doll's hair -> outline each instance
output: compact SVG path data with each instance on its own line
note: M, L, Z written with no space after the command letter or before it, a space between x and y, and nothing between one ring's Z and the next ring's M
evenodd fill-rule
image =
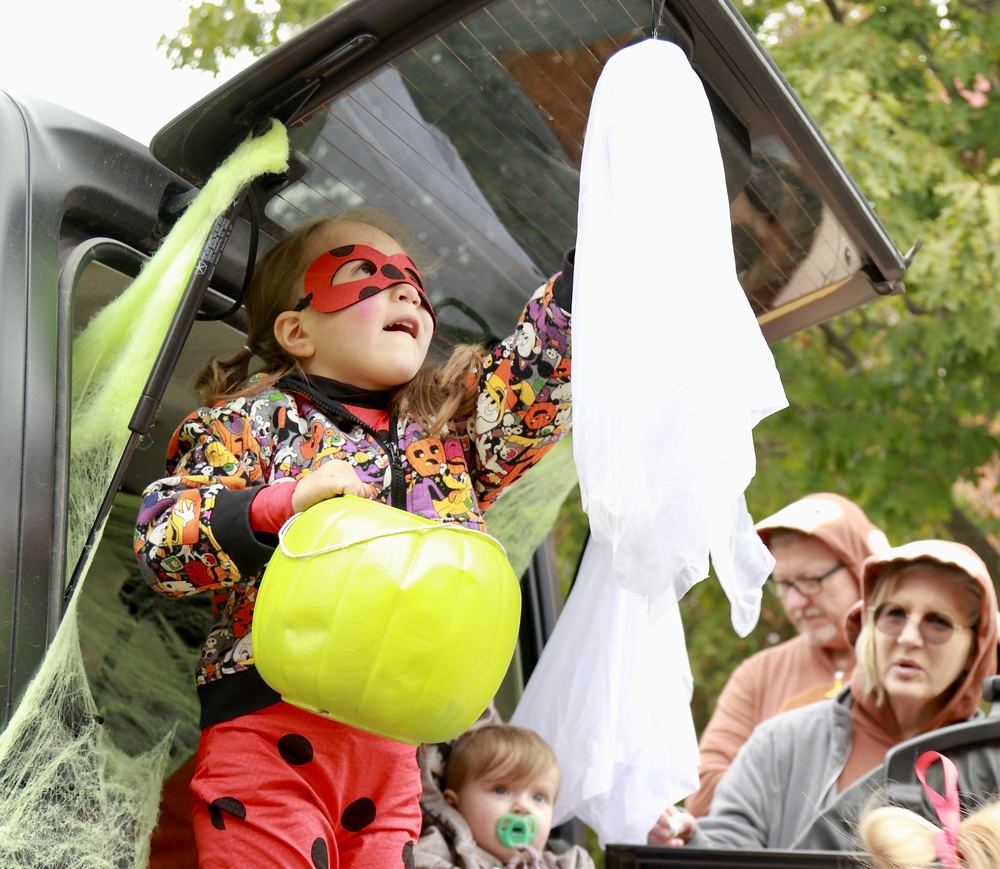
M444 782L445 787L456 791L468 782L490 776L509 778L514 782L524 782L554 769L558 773L558 760L552 748L535 732L527 728L509 724L486 724L468 731L458 738L453 745L447 763Z
M284 349L274 335L274 324L280 313L293 309L299 301L301 279L315 254L313 240L317 233L330 226L346 222L366 224L387 234L408 251L414 242L411 231L392 217L375 209L366 207L349 210L335 216L319 216L304 222L266 252L256 263L245 301L248 325L245 347L225 359L212 358L195 378L194 387L204 405L212 405L274 386L283 376L301 369L298 360ZM452 421L472 413L476 399L475 386L480 376L485 350L480 345L455 345L444 364L426 363L413 379L395 390L390 401L390 410L400 411L405 408L431 431L439 431ZM252 377L248 369L254 356L262 360L259 369Z
M889 806L884 806L864 812L857 831L862 847L871 855L872 869L930 869L941 864L932 839L940 830L938 826L907 809ZM957 836L957 848L962 865L968 869L994 869L1000 865L1000 803L991 803L972 813L961 822Z
M868 605L871 609L890 600L902 580L915 570L932 570L941 575L943 581L956 583L967 597L967 611L973 636L973 645L970 651L974 656L978 643L978 630L982 606L982 591L977 581L961 568L928 558L905 562L891 562L886 565L876 580ZM874 618L868 615L855 643L856 659L856 673L866 694L874 693L877 705L881 705L885 699L885 691L878 678Z

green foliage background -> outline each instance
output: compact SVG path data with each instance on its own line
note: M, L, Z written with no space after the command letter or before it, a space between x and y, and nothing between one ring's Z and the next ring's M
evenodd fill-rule
M900 0L893 2L735 0L902 251L923 242L906 277L907 295L884 299L782 341L773 348L791 407L761 422L756 432L758 472L747 494L752 515L760 518L808 491L835 490L859 502L895 543L926 536L948 537L973 545L998 577L996 469L1000 368L1000 149L1000 2L996 0ZM202 2L193 7L188 28L162 44L177 64L216 70L219 60L245 46L260 53L337 6L317 0L283 0L269 4ZM717 582L696 585L681 604L696 681L695 720L701 728L711 711L712 700L738 659L789 634L779 608L768 602L757 630L741 641L729 626L728 605ZM563 576L572 575L586 527L577 499L570 496L556 529Z

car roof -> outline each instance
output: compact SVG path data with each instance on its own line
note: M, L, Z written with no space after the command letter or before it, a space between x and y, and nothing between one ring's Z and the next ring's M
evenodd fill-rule
M580 152L593 88L604 63L617 49L652 35L654 9L662 8L658 35L680 44L704 82L714 114L729 187L737 272L766 337L773 341L883 295L901 292L906 262L870 205L735 7L727 0L593 0L501 0L487 5L466 0L353 0L277 48L166 125L153 139L150 150L159 161L198 187L253 128L270 116L288 125L293 149L292 172L265 187L264 237L273 241L314 213L335 213L361 203L379 206L412 227L436 266L428 287L437 307L446 304L444 340L504 334L528 288L559 268L562 252L574 244ZM655 82L650 85L651 106L656 104Z

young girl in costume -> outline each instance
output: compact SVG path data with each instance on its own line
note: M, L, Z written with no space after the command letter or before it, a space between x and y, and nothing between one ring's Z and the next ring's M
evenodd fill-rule
M203 405L182 422L168 448L167 476L146 488L134 548L144 575L155 591L174 598L206 591L213 596L215 619L196 670L202 732L191 790L200 866L355 867L370 869L412 865L412 848L420 832L420 777L414 747L355 729L281 701L252 665L251 623L258 584L285 520L319 502L345 493L373 499L420 515L482 531L485 507L550 449L568 428L571 284L567 269L532 296L513 335L492 349L458 346L442 367L424 366L436 319L415 264L379 214L357 212L309 221L262 257L247 297L248 330L246 348L225 361L212 360L198 380ZM252 357L263 360L262 370L248 377Z

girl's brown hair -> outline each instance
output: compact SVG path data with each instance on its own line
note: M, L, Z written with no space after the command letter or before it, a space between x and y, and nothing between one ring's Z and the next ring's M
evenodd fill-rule
M234 354L221 360L213 356L194 380L194 387L204 405L212 405L272 387L284 376L300 369L298 361L283 348L274 335L274 322L280 314L295 307L299 282L311 260L311 241L324 227L343 222L363 223L388 234L407 250L412 235L405 227L386 214L370 208L358 208L337 215L315 217L303 223L265 253L256 264L245 302L248 323L246 345ZM485 350L481 345L457 345L443 364L426 363L412 380L398 387L391 396L389 410L398 413L406 410L432 432L442 430L452 421L469 415L475 407L477 385L482 369ZM248 366L255 355L263 364L251 378Z
M446 789L458 790L467 782L489 776L508 777L515 782L523 782L554 769L558 772L558 760L553 750L540 736L530 729L508 724L487 724L468 731L454 742L447 764L444 784Z

